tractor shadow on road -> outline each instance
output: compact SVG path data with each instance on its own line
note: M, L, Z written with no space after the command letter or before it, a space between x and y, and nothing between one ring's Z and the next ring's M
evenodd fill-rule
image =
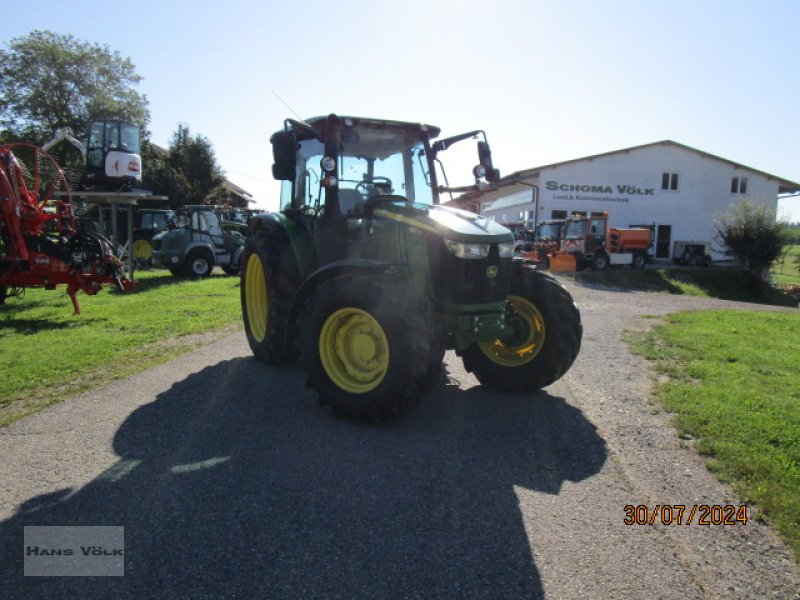
M72 495L63 491L30 499L0 527L0 595L4 597L321 597L544 597L544 593L524 524L514 486L547 494L559 494L563 482L584 480L599 472L607 457L606 445L584 415L561 398L542 392L525 397L498 395L477 387L465 390L441 380L415 412L386 425L369 426L338 420L319 408L299 369L265 367L251 358L236 358L207 368L178 383L129 415L113 441L118 463ZM125 576L120 578L22 577L23 525L121 525L125 527Z

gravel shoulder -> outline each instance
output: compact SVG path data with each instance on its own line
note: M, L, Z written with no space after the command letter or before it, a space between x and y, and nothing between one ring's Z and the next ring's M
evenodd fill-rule
M688 443L679 439L670 423L670 416L651 403L652 379L645 360L629 353L621 334L625 331L650 328L655 322L651 317L686 310L731 309L793 311L797 309L657 293L608 291L583 287L563 277L562 282L570 291L581 309L584 325L584 343L577 361L562 383L568 390L567 396L596 425L608 448L611 461L630 488L629 504L663 505L668 504L738 504L730 488L715 479ZM754 509L747 526L658 526L654 527L690 577L702 598L800 598L800 572L790 552L771 530L754 519L757 513Z

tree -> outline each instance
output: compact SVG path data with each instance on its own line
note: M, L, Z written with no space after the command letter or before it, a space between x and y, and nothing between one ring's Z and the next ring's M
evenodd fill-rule
M725 254L735 257L756 277L763 278L770 266L780 256L782 245L781 231L785 224L775 219L774 212L764 205L754 204L746 200L734 206L729 213L723 216L715 227L716 241L725 248Z
M5 130L1 134L8 140L22 139L39 146L50 138L59 127L68 127L79 133L84 133L90 121L103 118L120 118L145 128L149 120L146 96L139 94L134 88L141 80L132 62L107 46L78 40L72 36L36 30L25 37L13 39L6 50L0 50L0 126Z
M193 136L187 124L179 124L173 136L167 153L150 144L145 145L143 160L147 165L149 159L150 168L144 172L144 184L156 194L169 196L170 204L174 208L188 204L201 204L216 197L225 178L223 172L217 163L213 147L209 139L198 134Z

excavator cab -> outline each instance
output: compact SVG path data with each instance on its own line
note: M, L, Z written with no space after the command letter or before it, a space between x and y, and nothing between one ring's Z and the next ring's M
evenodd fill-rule
M87 134L86 145L86 174L82 183L87 189L93 189L102 185L135 181L142 182L142 164L140 142L140 127L118 120L102 120L90 123Z

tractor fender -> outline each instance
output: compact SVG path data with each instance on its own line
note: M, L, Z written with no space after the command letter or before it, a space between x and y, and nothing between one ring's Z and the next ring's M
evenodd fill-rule
M185 261L193 250L202 249L208 252L212 257L212 261L216 266L217 262L216 257L214 250L214 247L210 244L206 242L198 241L192 241L183 249L184 261Z
M230 257L230 266L241 265L241 260L244 250L244 246L239 246Z
M284 350L289 351L290 345L299 333L297 329L298 319L307 299L319 285L333 278L346 274L360 274L376 276L387 275L397 275L396 266L390 263L361 259L346 259L325 264L305 279L294 295L287 320L287 326L284 341Z

